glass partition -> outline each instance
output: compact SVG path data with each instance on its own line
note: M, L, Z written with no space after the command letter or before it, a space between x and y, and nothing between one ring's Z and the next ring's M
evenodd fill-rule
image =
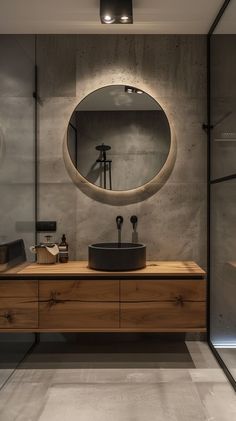
M236 181L236 58L236 22L232 18L236 12L236 0L231 0L211 37L211 65L210 69L211 85L211 154L210 158L211 164L211 181L210 219L211 223L210 258L210 340L217 353L224 365L229 376L236 381L236 308L235 304L236 290Z
M35 210L35 182L34 175L35 171L34 140L34 100L33 96L34 88L34 77L35 45L34 36L0 35L0 42L0 161L0 195L1 199L0 216L0 244L22 238L24 241L27 254L29 246L34 244L35 226L34 220Z
M35 36L0 35L0 199L0 243L2 251L5 244L20 239L24 241L27 257L31 257L28 252L30 245L34 244L35 237L35 143L34 126L35 122L34 109L34 100L33 96L34 88L35 52ZM34 334L29 334L0 333L0 389L34 341ZM5 263L3 253L0 253L0 267L3 272ZM5 282L3 277L0 282Z

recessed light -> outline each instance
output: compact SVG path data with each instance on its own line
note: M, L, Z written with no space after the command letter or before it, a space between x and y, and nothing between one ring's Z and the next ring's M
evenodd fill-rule
M115 20L112 16L108 15L106 15L103 17L103 21L106 23L113 23Z
M133 23L133 19L132 0L100 0L100 18L102 23L105 24L112 24L110 23L119 24L131 24Z
M107 15L105 15L104 18L104 20L109 22L110 21L112 20L111 16Z
M121 21L123 22L127 22L129 19L129 17L127 16L121 16Z

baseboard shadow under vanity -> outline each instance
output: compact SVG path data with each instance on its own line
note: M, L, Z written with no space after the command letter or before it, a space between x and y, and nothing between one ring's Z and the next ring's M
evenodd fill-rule
M58 368L62 369L95 368L141 368L145 369L152 368L194 368L195 364L187 345L186 344L184 334L134 334L90 333L68 334L61 333L60 335L40 334L41 340L34 348L32 353L28 354L20 366L25 369L29 368L40 369Z

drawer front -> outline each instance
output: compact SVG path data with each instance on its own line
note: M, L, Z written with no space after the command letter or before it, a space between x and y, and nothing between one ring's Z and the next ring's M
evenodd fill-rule
M60 300L76 300L84 302L89 302L93 301L98 302L105 302L109 301L115 302L119 302L119 281L113 280L77 280L79 281L53 280L45 280L39 281L39 294L40 300L49 300L53 298Z
M121 281L120 289L121 301L131 301L138 302L143 301L156 302L162 301L176 301L180 300L185 301L206 301L206 282L204 279L200 280L193 280L189 279L183 280L172 280L164 279L162 280L133 280Z
M119 328L119 303L110 303L100 302L94 303L74 301L59 301L54 304L46 303L40 303L39 320L39 327L45 329L87 329L93 329Z
M38 296L38 281L24 281L20 280L16 281L10 280L0 280L0 301L2 297L3 298L17 298L34 297L36 300Z
M0 281L0 329L18 329L38 328L38 281L13 281L9 280L7 281Z
M121 281L121 301L120 328L127 328L160 329L179 330L197 329L201 330L206 328L206 284L205 280L193 280L189 279L183 280L151 280Z
M21 329L28 328L38 328L38 302L33 298L27 297L29 298L10 298L6 299L0 298L0 329L10 329L17 328Z
M41 281L39 288L40 303L39 304L39 327L45 329L98 329L119 328L119 281L85 280L87 281Z
M163 330L166 329L174 331L182 330L184 331L189 329L200 330L204 329L206 325L206 309L205 302L186 302L181 305L173 302L142 302L140 303L135 302L121 303L120 328L135 328Z

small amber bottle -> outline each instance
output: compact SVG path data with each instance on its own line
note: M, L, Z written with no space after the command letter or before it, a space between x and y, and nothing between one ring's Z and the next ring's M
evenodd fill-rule
M67 263L69 259L68 252L68 243L66 241L66 237L64 233L62 236L61 242L58 247L59 247L59 262L62 263Z

